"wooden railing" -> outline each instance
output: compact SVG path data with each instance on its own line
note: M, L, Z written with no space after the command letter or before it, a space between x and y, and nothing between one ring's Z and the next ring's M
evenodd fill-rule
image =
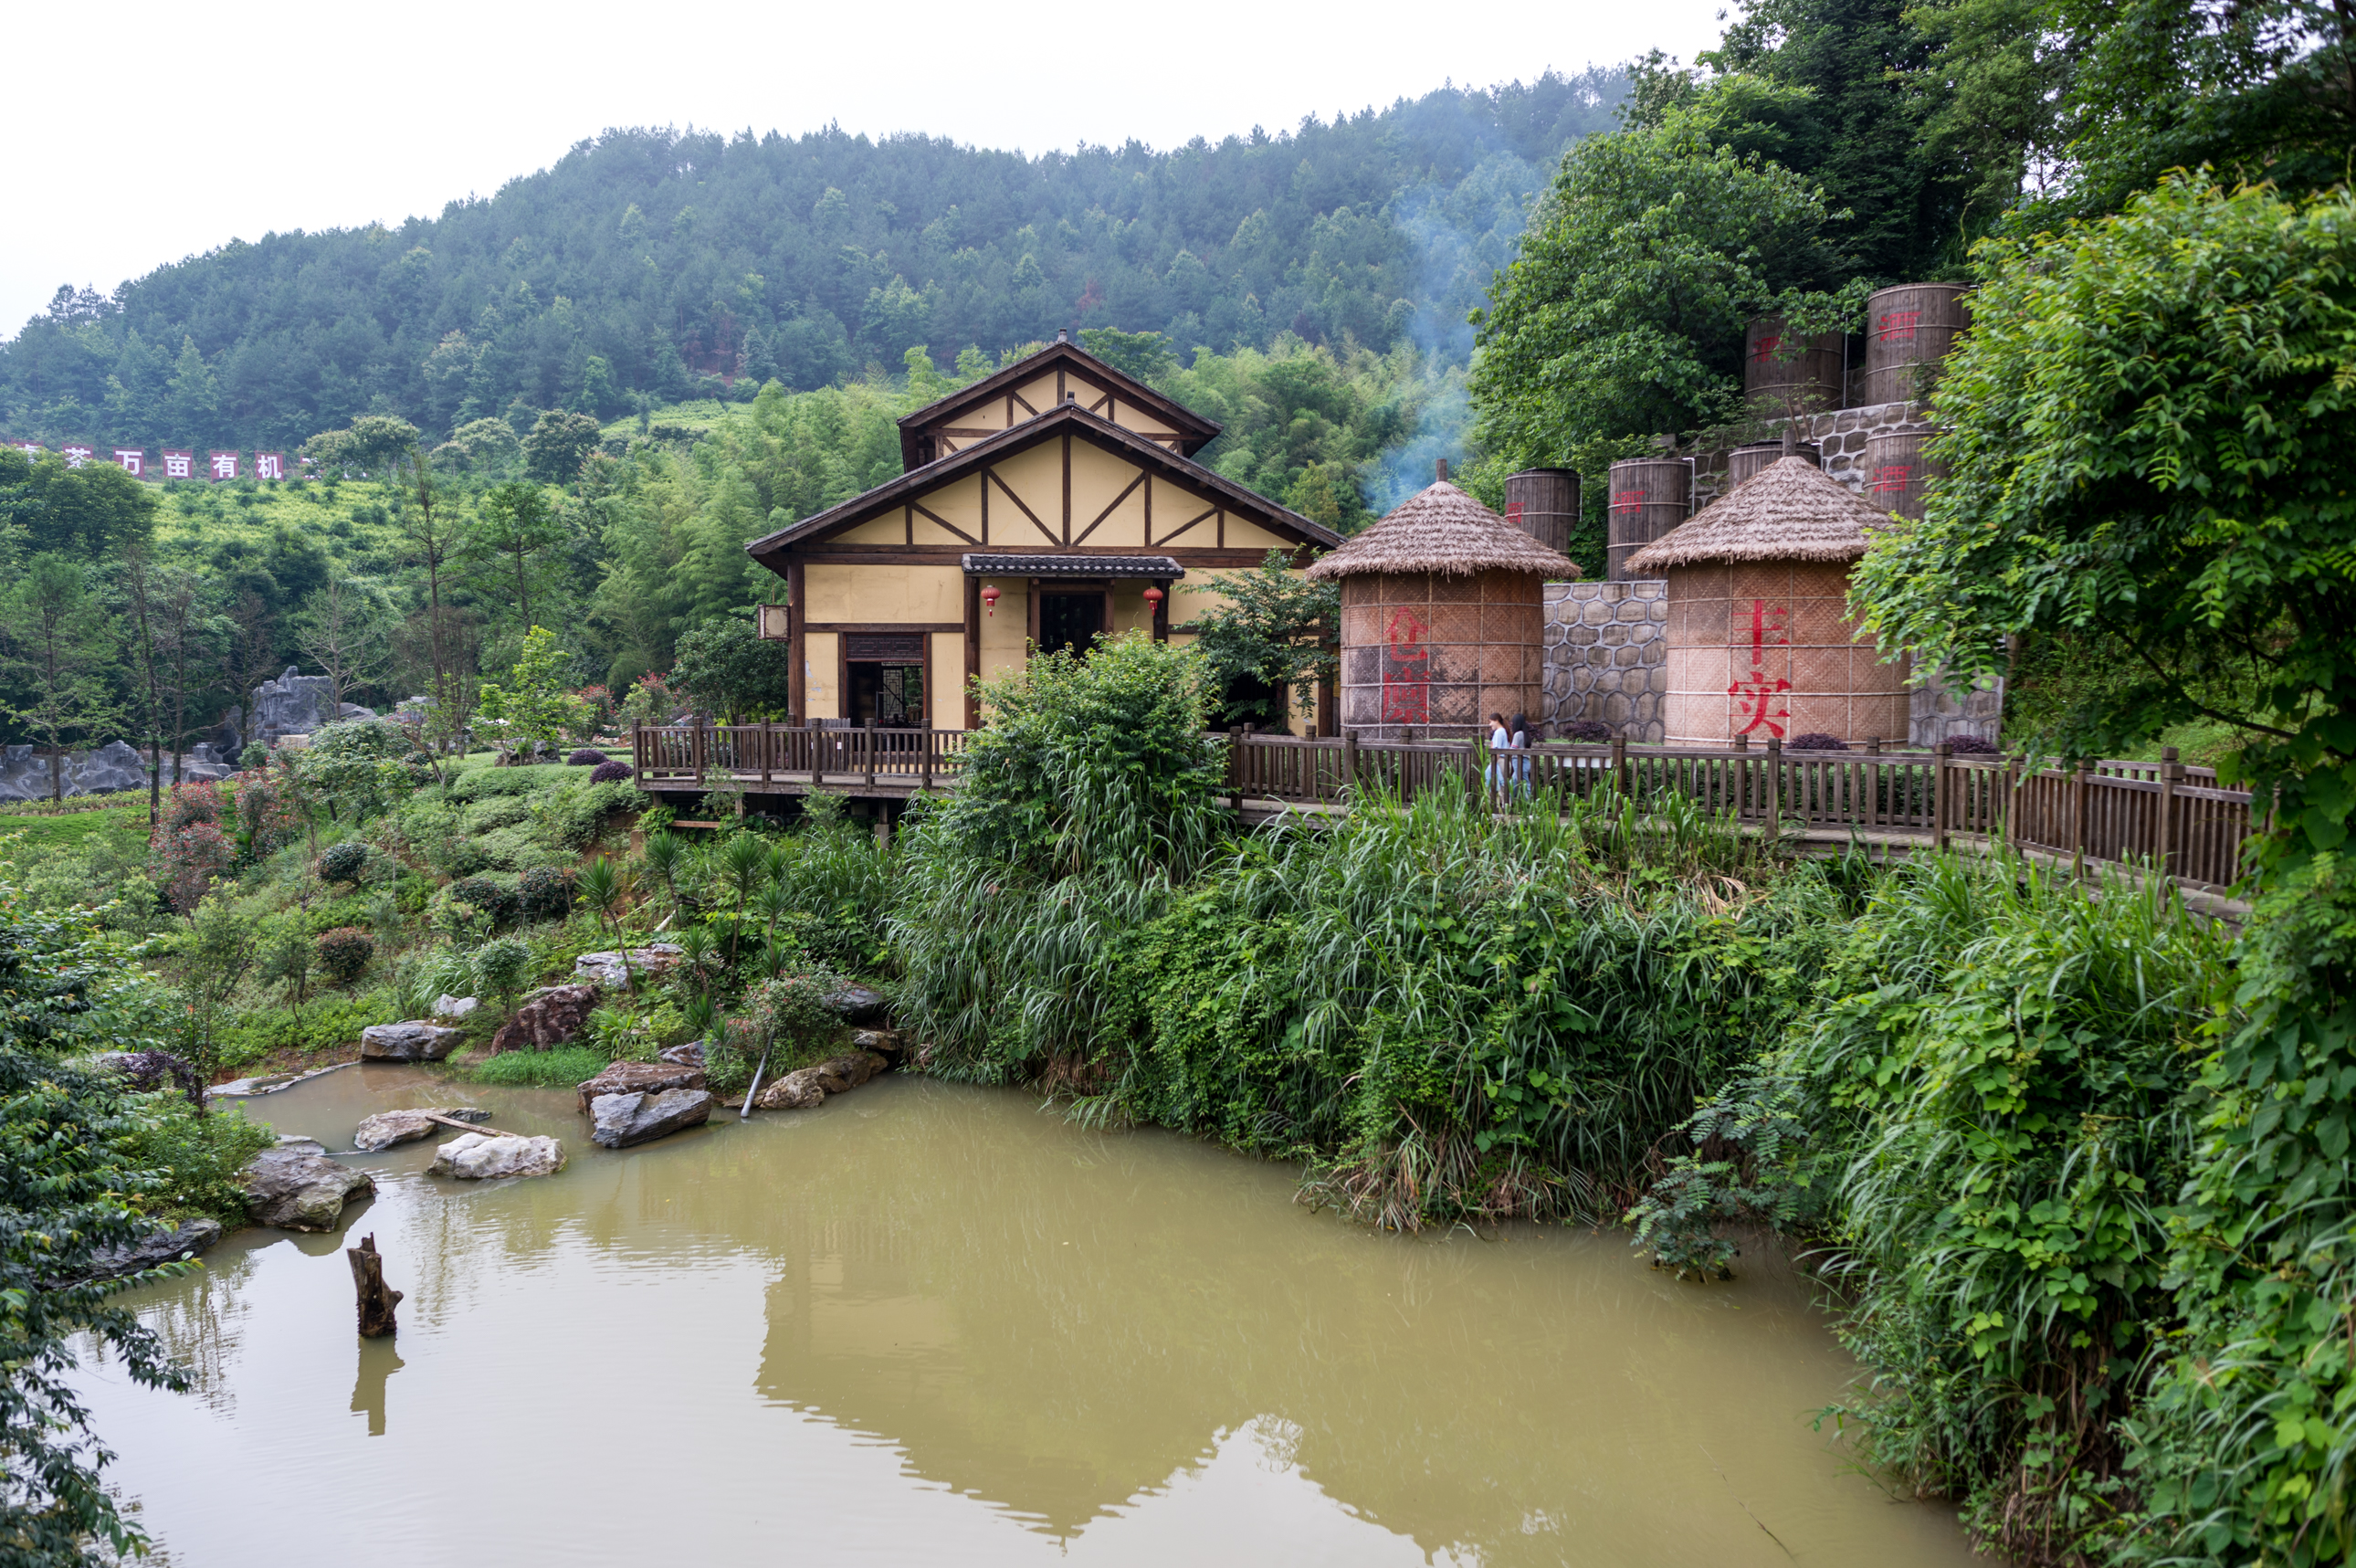
M1675 792L1746 823L1929 839L1943 844L1960 834L2080 859L2148 865L2192 886L2221 889L2239 880L2243 845L2254 830L2250 794L2220 787L2213 770L2165 762L2089 760L2072 770L2026 768L2021 758L1927 751L1785 752L1774 741L1757 747L1544 745L1526 751L1493 752L1475 741L1361 742L1355 736L1306 738L1237 731L1226 735L1227 789L1240 800L1344 808L1370 790L1405 798L1433 789L1459 790L1503 805L1583 798L1609 786L1642 800ZM750 787L880 788L892 794L945 789L957 779L969 731L757 725L640 726L631 736L637 777L648 788L692 788L730 780Z

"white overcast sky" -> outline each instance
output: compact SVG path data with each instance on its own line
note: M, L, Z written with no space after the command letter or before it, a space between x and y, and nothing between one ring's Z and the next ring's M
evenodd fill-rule
M1058 5L710 1L686 5L417 2L379 8L245 0L159 5L134 0L54 27L89 33L70 48L29 48L48 22L17 28L20 56L0 103L0 133L22 174L0 252L0 338L10 336L65 283L102 288L233 239L437 214L446 200L495 190L607 126L665 125L793 134L837 122L851 132L917 131L1031 153L1136 137L1158 147L1381 105L1453 81L1479 85L1626 59L1655 46L1686 59L1717 39L1724 0L1481 0L1466 5L1264 0Z

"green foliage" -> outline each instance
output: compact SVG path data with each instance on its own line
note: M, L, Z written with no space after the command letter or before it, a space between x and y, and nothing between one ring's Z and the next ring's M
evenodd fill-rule
M466 905L480 912L493 929L511 925L520 916L520 900L517 889L486 876L473 876L453 882L444 890L443 900L449 905Z
M357 983L366 972L374 956L374 940L364 930L349 926L333 928L318 934L315 941L319 968L332 983L348 987Z
M609 1064L610 1058L596 1049L575 1045L542 1051L508 1051L487 1058L468 1069L468 1076L479 1083L510 1087L570 1088L594 1077Z
M2356 801L2356 742L2340 714L2356 710L2356 667L2344 629L2356 616L2346 557L2356 545L2356 506L2345 480L2345 454L2356 441L2356 205L2345 191L2305 202L2175 180L2101 222L1994 252L1974 306L1974 327L1935 393L1949 478L1936 483L1925 523L1882 536L1857 572L1852 598L1884 645L1912 648L1918 665L1978 675L2003 670L2008 636L2067 636L2121 650L2142 669L2137 679L2095 689L2049 740L2068 752L2104 753L2200 714L2237 725L2244 741L2232 769L2263 792L2281 788L2283 814L2319 850L2340 844Z
M576 853L595 845L609 822L618 814L644 810L652 800L627 781L618 780L593 783L575 775L563 788L533 800L532 819L539 835L553 846Z
M524 918L532 920L562 919L569 914L574 902L573 874L570 869L553 866L540 866L525 871L519 879L519 895Z
M128 1129L117 1146L125 1162L159 1177L153 1188L139 1195L137 1206L143 1214L172 1225L192 1216L210 1217L231 1228L247 1221L247 1200L241 1173L254 1155L276 1142L269 1125L248 1121L241 1105L216 1106L207 1114L174 1089L133 1097Z
M580 477L584 460L597 445L602 432L596 418L582 413L552 411L541 414L521 446L530 477L543 483L568 485Z
M369 846L361 841L347 841L330 846L321 854L316 866L316 875L323 883L357 886L367 872L369 863Z
M532 982L538 967L530 943L514 936L485 942L471 955L471 965L477 983L499 999L503 1012L513 1013L516 996Z
M749 621L732 617L702 624L682 634L678 640L669 682L701 711L736 723L786 719L788 714L790 659L787 643L760 639Z
M398 726L379 721L359 719L326 725L311 736L305 748L294 757L294 772L307 792L346 820L356 820L382 811L391 802L408 794L414 785L402 762L413 748Z
M1254 572L1219 574L1208 585L1225 597L1196 622L1196 645L1202 651L1211 689L1223 694L1212 721L1222 727L1248 723L1264 731L1290 732L1290 706L1286 694L1313 711L1318 681L1334 679L1339 668L1340 596L1338 582L1311 582L1292 573L1286 552L1273 550Z
M558 645L554 634L535 625L526 637L516 662L503 683L482 685L477 710L478 719L518 757L530 757L543 748L557 749L568 734L583 705L567 681L570 656Z

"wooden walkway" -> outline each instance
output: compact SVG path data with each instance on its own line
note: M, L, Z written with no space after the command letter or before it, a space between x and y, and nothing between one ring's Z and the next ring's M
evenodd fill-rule
M2242 846L2254 830L2250 793L2221 787L2213 771L2176 762L2086 761L2071 770L2029 768L2021 757L1928 751L1787 752L1774 740L1761 746L1543 746L1526 752L1493 753L1477 741L1361 743L1355 736L1305 738L1238 731L1226 735L1228 792L1245 820L1341 813L1371 790L1397 799L1441 789L1496 799L1565 801L1612 787L1641 800L1668 792L1687 796L1746 826L1815 845L1866 844L1901 853L1916 845L2001 844L2077 866L2092 861L2162 871L2188 890L2221 898L2240 879ZM723 784L754 796L824 792L889 802L955 788L969 731L755 725L637 727L630 740L640 788L658 794L700 794Z

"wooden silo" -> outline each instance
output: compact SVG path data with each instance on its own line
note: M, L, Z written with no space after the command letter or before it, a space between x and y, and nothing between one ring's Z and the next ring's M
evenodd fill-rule
M1538 714L1543 692L1544 582L1576 579L1580 568L1443 479L1426 489L1308 568L1309 578L1339 582L1342 599L1341 725L1368 739L1464 738L1493 713Z
M1909 735L1910 697L1904 656L1885 661L1847 617L1846 601L1851 570L1867 549L1869 533L1891 520L1813 465L1796 456L1772 464L1635 556L1632 569L1667 579L1665 739L1672 744L1722 745L1738 735L1758 741L1820 732L1854 744L1876 737L1897 742Z

